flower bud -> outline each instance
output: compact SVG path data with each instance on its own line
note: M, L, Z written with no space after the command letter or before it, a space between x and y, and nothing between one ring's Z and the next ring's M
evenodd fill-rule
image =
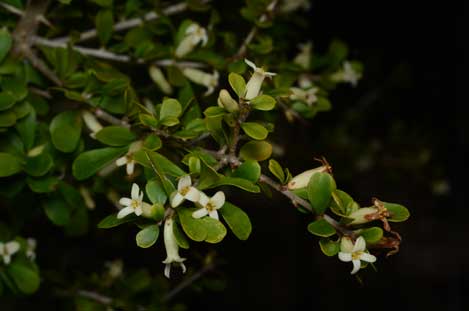
M214 70L213 74L210 74L200 70L192 68L184 68L183 73L188 79L197 84L203 85L203 86L207 87L207 90L204 95L210 95L218 84L218 80L219 76L218 71Z
M238 103L234 100L226 89L222 89L219 93L219 96L217 101L219 106L226 109L227 111L232 112L239 110L239 108Z
M208 38L205 28L201 27L197 23L193 23L186 29L185 36L181 41L176 49L175 53L176 57L182 57L190 53L200 41L204 47L207 44Z
M364 207L366 208L361 208L353 212L349 215L346 217L353 219L349 224L351 225L355 225L362 224L369 222L376 219L376 218L372 216L378 215L378 209L373 207Z
M167 94L171 94L173 90L171 86L168 82L163 73L161 69L153 65L149 67L149 74L151 78L156 85L160 88L163 93Z
M287 186L289 190L293 190L303 188L307 186L309 182L309 181L313 175L319 172L325 172L329 169L328 168L327 166L321 166L314 169L308 170L298 175L291 179Z
M97 119L93 114L86 110L83 110L81 114L85 124L91 132L90 136L93 138L95 138L95 134L100 131L103 127L102 126Z
M40 155L43 151L45 147L45 144L44 144L35 147L28 151L28 157L34 157Z
M257 67L255 64L247 59L245 59L246 64L251 67L254 71L249 81L247 82L246 87L246 91L245 98L246 100L250 100L258 96L260 92L262 84L266 76L267 77L271 77L277 74L269 72L267 72L262 68Z

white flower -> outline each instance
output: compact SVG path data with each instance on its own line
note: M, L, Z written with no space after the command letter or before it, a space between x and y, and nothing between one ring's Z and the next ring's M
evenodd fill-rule
M173 208L178 206L186 199L193 202L197 202L199 200L200 194L199 190L198 190L194 187L192 187L191 177L189 175L185 175L179 179L177 192L175 192L172 196L171 201L171 205Z
M238 103L234 100L226 89L222 89L219 93L219 96L217 100L218 106L223 108L230 112L238 111L239 109Z
M204 94L204 96L207 96L211 94L218 85L219 74L217 70L214 70L213 74L210 74L200 70L193 68L184 68L183 73L188 79L197 84L205 86L207 90Z
M155 83L160 88L163 93L167 94L171 94L173 90L172 87L167 80L163 73L161 69L153 65L149 67L149 74L151 78Z
M312 106L313 103L317 102L318 97L317 99L316 93L318 92L318 88L314 87L305 90L305 89L295 87L291 87L290 90L292 93L289 98L292 100L297 100L305 102L308 106Z
M205 46L207 44L208 38L206 30L202 27L196 23L194 23L187 27L185 33L185 37L181 41L176 49L175 53L176 57L182 57L188 54L194 49L196 45L202 42L202 46Z
M149 203L143 202L143 192L140 191L139 186L135 183L133 183L131 191L131 198L124 197L119 200L119 204L123 205L125 207L119 211L117 217L118 219L123 218L129 214L134 213L139 217L143 212L144 205L146 205L145 208L151 207Z
M319 167L305 171L297 175L291 179L287 186L289 190L293 190L303 188L307 186L312 176L317 173L322 172L326 172L328 171L330 167L325 165Z
M352 84L350 85L356 86L358 82L362 75L353 68L351 63L347 61L345 61L341 70L332 75L332 79L336 81L346 82Z
M302 44L299 45L300 51L296 56L293 62L298 65L305 69L309 68L311 59L312 45L311 41L306 43Z
M27 240L27 244L26 255L29 259L34 260L36 257L35 251L37 244L36 240L33 238L28 238Z
M115 163L118 166L122 166L126 165L126 171L127 175L132 175L134 171L135 163L132 156L128 154L118 159L117 159Z
M211 216L210 217L218 220L219 219L217 210L223 206L225 202L225 196L222 191L218 191L214 196L210 198L202 192L200 192L200 197L198 203L203 208L196 210L198 211L193 212L192 217L195 218L201 218L207 215Z
M0 256L2 257L5 264L9 264L11 261L11 256L20 250L20 244L16 241L11 241L6 243L0 242Z
M264 69L256 66L255 64L247 59L245 59L245 63L253 69L254 71L250 79L246 85L246 91L245 98L246 100L250 100L258 96L264 79L266 78L264 77L271 77L275 75L276 75L276 73L268 72L264 71Z
M313 83L312 78L310 74L300 74L298 78L298 84L301 88L305 89L313 86Z
M123 269L124 265L122 260L121 259L117 259L109 262L106 262L105 265L107 267L109 276L113 279L115 279L121 276L123 272Z
M81 113L85 124L91 132L90 135L94 140L96 133L100 131L103 127L99 122L95 116L87 110L83 110Z
M186 272L186 268L183 262L187 259L185 258L181 258L179 254L179 247L175 238L173 230L173 220L170 216L165 220L164 227L164 242L167 256L163 263L165 264L164 275L168 278L170 278L170 274L171 266L173 263L181 266L182 272L184 273Z
M361 266L361 261L369 262L372 263L376 261L376 257L366 252L365 251L366 247L366 243L364 237L360 236L353 245L353 243L350 238L346 237L342 237L341 242L341 250L338 254L339 259L344 262L348 262L352 261L353 265L353 269L350 274L355 274L360 270Z

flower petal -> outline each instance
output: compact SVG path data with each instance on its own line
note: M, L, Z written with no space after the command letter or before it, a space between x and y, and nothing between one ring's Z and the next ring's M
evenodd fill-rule
M199 191L199 198L198 202L201 206L206 207L206 206L208 203L210 199L209 198L206 194L201 191Z
M348 262L352 260L352 256L351 253L339 252L338 255L339 259L344 262Z
M254 70L258 69L257 68L257 66L251 61L245 58L244 60L246 64Z
M350 238L345 236L341 238L341 243L340 248L342 252L351 253L352 253L354 246L354 245Z
M7 254L6 254L2 256L4 257L3 258L4 262L6 265L10 263L11 259L11 256Z
M180 264L182 271L183 274L186 273L186 265L185 267L184 263L181 262Z
M136 209L135 207L134 213L138 216L140 216L143 212L142 205L140 204Z
M171 201L171 205L173 208L179 206L184 200L184 196L182 196L179 192L175 192L177 193L172 197Z
M5 246L6 249L8 254L13 254L17 252L20 248L20 244L16 241L13 241L6 243Z
M361 264L360 260L357 259L352 261L353 265L353 271L352 269L351 274L355 274L356 273L360 270Z
M366 243L365 239L361 236L359 237L358 237L353 247L352 253L353 252L361 252L365 250L366 248Z
M200 196L200 192L194 187L190 187L189 190L184 197L186 199L193 202L197 202L199 200Z
M367 253L363 253L362 255L361 253L360 260L372 263L376 261L376 257L374 255Z
M124 197L119 200L119 204L123 206L130 206L132 204L132 200L129 198Z
M131 161L127 163L126 168L126 172L128 176L129 174L129 176L133 174L134 173L134 169L135 163L134 161Z
M128 206L129 207L126 207L122 209L118 212L117 217L119 219L121 219L134 212L134 209L132 207Z
M214 219L219 220L219 218L217 210L213 210L209 212L209 217L213 218Z
M131 198L134 200L138 200L139 198L139 190L140 190L138 185L135 183L132 184L131 194Z
M124 156L120 158L118 158L115 162L115 164L118 166L122 166L126 164L127 162L127 158L128 157Z
M196 211L192 213L192 217L197 219L200 218L201 218L207 215L208 214L208 210L206 208L202 208L198 210L196 210Z
M218 191L210 200L210 203L217 209L221 208L224 205L225 201L225 195L222 191Z
M191 179L190 175L186 175L182 177L181 177L178 182L178 190L179 192L183 190L184 188L189 187L192 185Z
M170 276L171 264L169 263L165 265L164 273L165 277L167 277L169 280Z

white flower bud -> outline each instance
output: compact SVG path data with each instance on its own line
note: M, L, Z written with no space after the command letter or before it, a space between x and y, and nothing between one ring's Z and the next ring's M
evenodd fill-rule
M254 71L249 81L247 82L246 87L246 91L245 98L246 100L250 100L258 96L260 92L262 84L266 76L267 77L271 77L275 75L277 73L267 72L263 70L265 69L257 67L253 62L252 62L247 59L245 59L246 64L251 67Z
M230 112L233 112L239 110L239 108L238 103L234 100L226 89L222 89L221 91L220 89L219 96L217 102L219 106L225 109Z
M172 94L173 90L171 86L168 82L161 69L153 65L149 67L149 74L151 78L156 85L160 88L163 93L168 94Z
M190 53L200 41L204 47L207 44L208 38L205 28L201 27L197 23L193 23L186 29L185 36L181 41L176 49L175 54L178 58L182 57Z
M43 151L45 147L45 144L37 146L32 149L28 151L28 157L34 157L40 155Z
M309 182L309 181L314 174L321 172L327 172L329 167L325 166L321 166L316 168L305 171L291 179L287 186L289 190L293 190L303 188L307 186Z
M84 119L85 124L91 132L90 136L93 138L95 138L95 134L100 131L103 127L99 122L95 116L93 114L86 110L84 110L80 113L82 114L83 121Z
M363 224L371 221L375 219L374 218L368 216L377 215L378 215L378 209L373 207L364 207L366 208L361 208L353 212L349 215L347 217L352 219L354 220L348 224L353 225Z
M79 191L84 200L85 204L86 207L91 210L95 209L96 205L89 191L86 187L82 186L80 186Z
M218 84L218 80L219 76L218 71L215 70L212 75L203 71L193 68L184 68L183 73L188 79L197 84L203 85L203 86L207 87L207 90L204 95L206 96L211 94L217 86Z
M183 274L184 272L185 274L186 268L183 262L187 259L181 258L179 254L179 247L175 238L173 230L173 220L170 216L165 220L164 227L164 241L167 257L163 262L165 265L164 275L168 278L170 278L170 274L171 266L173 263L181 266Z

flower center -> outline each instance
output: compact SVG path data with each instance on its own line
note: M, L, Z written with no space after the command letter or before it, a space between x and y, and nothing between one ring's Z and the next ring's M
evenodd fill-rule
M363 253L362 251L358 251L353 253L352 254L352 260L359 260L360 258Z
M186 187L182 188L180 192L183 196L187 194L189 192L190 188L191 187Z
M206 206L206 209L211 212L212 211L215 209L215 206L210 203L209 202Z
M131 205L132 208L135 209L139 207L140 203L138 200L132 200Z

